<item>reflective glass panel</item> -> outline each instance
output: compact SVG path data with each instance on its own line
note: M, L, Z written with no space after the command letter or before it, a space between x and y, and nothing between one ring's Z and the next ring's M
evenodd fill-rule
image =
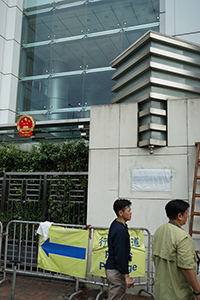
M111 88L115 83L110 78L115 71L110 67L110 62L150 29L159 30L158 16L159 12L159 0L98 0L82 1L64 0L60 1L34 0L25 0L22 35L22 44L20 68L20 78L17 108L19 112L35 112L35 120L72 118L89 117L91 105L109 104L116 95L111 92Z

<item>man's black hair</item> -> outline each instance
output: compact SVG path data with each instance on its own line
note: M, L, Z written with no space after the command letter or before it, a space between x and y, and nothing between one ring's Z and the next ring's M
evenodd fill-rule
M175 199L177 200L172 200L166 204L165 209L167 216L170 219L175 220L179 213L181 213L183 215L185 212L189 207L189 203L180 199Z
M132 202L126 199L119 199L115 200L115 201L113 205L113 209L115 212L118 218L119 209L120 210L124 211L126 206L131 206L132 203L130 203Z

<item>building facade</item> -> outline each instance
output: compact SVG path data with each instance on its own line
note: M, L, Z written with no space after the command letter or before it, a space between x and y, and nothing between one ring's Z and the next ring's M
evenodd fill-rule
M91 117L92 123L90 143L90 166L88 220L93 225L109 225L111 217L112 203L117 196L135 198L135 193L132 193L131 180L127 180L127 173L124 168L130 164L129 171L137 167L143 168L145 163L146 168L170 168L177 164L173 174L176 178L171 194L140 194L134 211L149 210L150 202L158 217L154 223L151 216L142 218L138 215L134 225L141 225L150 228L152 232L164 219L163 205L169 198L180 197L190 201L191 188L192 164L188 168L188 161L193 161L195 153L194 143L199 138L195 135L190 143L186 142L190 137L188 123L189 103L192 107L193 100L184 102L176 101L169 101L167 105L168 141L168 147L158 148L156 152L157 156L149 157L149 149L138 149L137 138L132 139L129 135L135 136L137 132L137 103L109 105L115 96L110 90L114 84L111 78L115 71L110 64L115 58L148 31L152 30L195 43L200 45L200 29L199 18L200 4L199 0L141 0L86 0L80 1L68 0L58 1L36 0L0 0L0 47L1 51L0 66L0 142L4 139L16 141L18 134L14 128L17 120L21 115L28 114L36 120L36 130L41 121L43 128L50 126L54 128L61 120L68 120L71 127L82 123L78 120L87 119L89 124L91 106L95 107ZM61 136L63 141L68 138L65 133L62 137L57 129L55 133L48 133L48 140L53 141ZM124 124L123 130L127 131L128 135L119 136L120 132L119 121L120 117ZM179 135L176 122L182 124L184 128L183 134ZM174 114L179 107L181 113L173 123ZM170 162L162 165L166 154ZM45 130L40 140L45 140L47 134ZM77 134L71 134L70 138L81 137ZM12 125L12 132L8 132L9 125ZM102 147L107 148L107 152L102 152ZM95 204L101 202L101 209ZM102 108L95 105L108 105ZM195 101L196 110L199 102ZM118 164L122 159L125 164ZM187 155L191 149L192 156ZM101 191L97 188L101 184ZM176 184L179 179L181 184ZM120 116L119 111L124 112Z
M0 67L0 124L14 124L21 115L30 114L37 122L53 121L65 119L70 120L84 118L89 118L91 105L110 104L115 95L110 91L114 84L111 78L114 71L110 65L111 61L149 30L160 32L185 39L196 43L200 43L200 36L198 24L198 13L200 4L198 0L193 0L189 5L188 1L174 0L145 0L141 1L115 0L89 0L77 1L71 0L59 1L1 0L0 5L1 10L0 43L1 54Z

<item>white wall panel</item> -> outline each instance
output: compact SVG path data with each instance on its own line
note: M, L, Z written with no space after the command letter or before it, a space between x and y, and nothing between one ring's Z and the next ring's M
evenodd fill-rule
M1 110L0 108L0 124L7 124L9 120L10 123L14 123L15 121L15 114L9 110Z
M160 201L152 200L151 201L134 198L135 199L131 199L132 205L132 217L131 221L128 222L128 226L131 227L143 227L147 228L150 232L151 234L155 234L154 233L159 226L167 222L168 220L165 213L165 206L168 201L169 200L164 200Z
M165 2L165 19L162 21L165 21L165 32L161 32L161 33L165 33L172 36L174 35L175 27L175 15L174 4L174 0L168 0L166 1Z
M191 193L192 195L193 190L194 174L195 167L196 155L196 148L194 145L190 147L188 147L188 182L189 190L189 194ZM191 195L191 199L189 196L189 201L191 201L192 197ZM197 184L200 186L200 183ZM200 176L200 171L199 174ZM200 193L200 188L199 191Z
M183 35L181 35L181 37L178 36L178 38L180 38L183 40L189 41L189 42L197 44L200 44L200 33L198 32L194 33L193 34L191 33Z
M160 11L161 13L165 12L166 5L166 1L168 0L160 0Z
M12 74L17 77L18 77L19 70L19 66L20 50L21 48L19 44L14 40L10 40L6 42L5 43L4 52L3 71L4 74Z
M16 122L15 121L16 114L15 113L17 97L18 77L19 69L20 49L22 21L23 13L22 15L23 0L12 0L2 1L0 0L0 51L1 55L0 64L1 79L0 88L0 108L5 110L1 111L0 116L0 124Z
M200 27L199 29L200 22L199 18L200 6L200 1L198 0L189 0L191 1L185 0L173 0L174 4L173 4L175 12L175 20L174 18L175 24L175 34L180 34L198 31L199 32Z
M114 218L116 218L116 216L114 212L112 207L114 202L117 198L118 193L117 189L116 191L108 190L110 191L102 190L90 189L87 211L87 224L91 224L92 226L109 227L109 226Z
M168 132L167 131L168 137L168 146L186 146L187 144L187 124L186 120L187 114L187 100L182 100L184 99L176 100L168 100L167 116Z
M16 6L21 10L23 10L23 0L7 0L7 2L9 6L9 7Z
M118 148L119 144L119 105L105 105L101 106L93 106L91 110L90 121L91 119L90 126L90 148Z
M6 114L5 110L1 116L0 121L1 124L10 123L14 123L15 121L15 116L16 114L14 112L16 109L16 102L12 100L17 98L17 93L18 79L15 77L11 75L5 75L3 76L2 76L0 96L1 101L0 106L1 104L1 109L9 109L13 111L13 112L9 111Z
M108 150L96 150L90 151L89 164L89 174L91 187L92 189L103 190L118 190L118 149L114 150Z
M5 36L7 40L13 39L17 41L19 44L21 41L21 37L22 19L22 12L19 8L15 6L16 7L12 7L7 10L6 31Z
M166 25L165 27L166 23L166 16L165 12L162 12L160 15L160 33L161 33L165 34L166 32Z
M137 147L137 137L138 133L137 132L137 122L137 108L138 104L136 103L130 103L126 104L122 104L120 107L120 123L119 127L120 135L120 148L133 147Z
M200 102L200 98L197 98L193 99L188 99L188 144L192 146L196 145L195 144L195 142L200 142Z
M114 216L112 210L112 205L114 201L118 196L118 150L106 149L108 150L90 150L89 161L89 177L88 196L88 200L87 223L96 226L109 226L111 218L115 217Z
M1 52L0 61L0 72L2 72L3 65L3 61L4 47L5 40L1 35L0 38L0 54Z
M173 36L191 42L196 43L200 43L199 25L199 21L200 1L198 0L160 0L160 32L168 35Z
M7 6L5 2L1 1L0 2L0 34L3 38L5 35L6 26L7 10Z

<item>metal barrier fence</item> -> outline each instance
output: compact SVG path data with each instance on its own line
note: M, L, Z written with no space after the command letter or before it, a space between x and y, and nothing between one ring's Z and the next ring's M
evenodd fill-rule
M2 177L0 177L0 198L2 198L2 192L3 182L4 178Z
M152 250L150 249L151 243L151 235L148 229L143 227L139 228L134 227L130 227L127 229L132 230L138 231L142 230L147 234L145 235L144 236L144 241L146 253L146 257L145 261L146 267L145 277L137 277L135 278L134 287L138 286L142 286L146 287L146 289L142 288L139 290L138 295L139 295L143 292L147 293L155 299L155 298L154 294L150 291L150 279L151 281L150 274L150 269L151 255L150 251ZM92 241L93 239L94 230L96 229L105 230L110 228L100 227L91 227L92 232L91 237ZM101 283L97 282L97 284L101 286L101 287L105 286L109 286L105 283ZM90 249L91 252L90 257L92 254L92 246ZM103 291L102 288L100 293L104 292ZM98 299L100 298L96 298L96 300Z
M37 263L38 255L39 237L36 232L40 222L12 220L7 225L5 235L5 244L4 253L2 254L4 262L3 273L3 279L0 283L1 283L7 280L6 273L13 273L14 261L21 262L17 264L16 270L17 274L35 276L43 278L59 279L69 281L75 281L75 292L68 298L71 300L73 296L81 292L79 289L79 282L96 285L100 287L100 291L96 297L96 300L98 300L101 295L104 291L103 288L107 286L106 280L90 274L90 269L92 253L94 230L97 229L107 229L109 228L95 227L90 228L90 237L88 249L87 268L85 279L79 278L75 278L71 276L44 270L39 268ZM145 228L128 228L134 230L142 230L146 232L146 241L147 245L145 245L146 251L146 276L143 278L138 278L134 285L137 286L145 286L147 289L141 289L138 295L142 292L146 292L154 298L154 295L150 291L150 232ZM68 228L87 229L87 226L67 224L52 223L52 225ZM1 233L3 229L0 227Z
M2 250L2 242L3 230L3 226L1 222L0 223L0 273L2 270L1 258Z

